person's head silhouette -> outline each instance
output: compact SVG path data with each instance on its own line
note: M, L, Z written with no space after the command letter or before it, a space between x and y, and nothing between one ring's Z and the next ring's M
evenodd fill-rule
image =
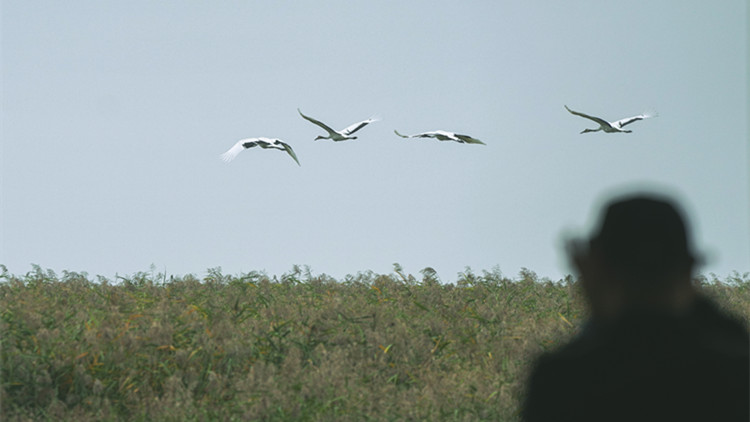
M750 337L740 321L724 312L710 299L693 286L692 275L699 258L693 250L689 232L680 209L670 200L654 194L632 194L615 198L605 205L600 222L590 237L569 243L570 258L578 272L592 311L592 317L572 340L559 348L542 354L536 361L529 377L522 415L525 422L560 421L700 421L713 420L745 422L750 420Z
M582 282L595 317L609 317L618 315L621 311L635 307L660 308L664 310L678 310L689 304L693 297L691 278L697 258L691 247L690 238L682 213L672 201L655 195L635 194L614 199L606 205L597 231L586 241L575 241L570 243L571 261L582 277Z

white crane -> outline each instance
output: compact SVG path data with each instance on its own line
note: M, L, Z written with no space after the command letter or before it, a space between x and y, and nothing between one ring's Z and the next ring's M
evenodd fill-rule
M427 132L411 135L402 135L397 130L393 130L397 135L403 138L434 138L443 141L454 141L459 143L478 144L486 145L485 143L477 139L467 135L463 135L441 130Z
M625 126L636 121L658 116L655 114L646 114L646 113L612 122L609 122L597 117L574 111L570 109L565 105L566 110L575 115L592 120L600 125L600 127L596 129L584 129L580 134L591 132L603 131L607 133L630 133L633 131L621 129Z
M267 138L263 137L259 137L257 138L249 138L240 140L234 144L231 148L221 155L221 158L226 162L231 162L242 150L258 146L264 149L276 149L285 151L300 165L297 157L291 146L284 142L278 139Z
M379 119L375 117L353 124L339 131L335 131L325 124L315 119L305 115L298 109L299 114L305 119L319 126L328 132L328 136L319 136L315 138L315 140L324 139L329 139L335 141L343 141L351 139L357 139L357 136L350 136L370 123L378 121Z

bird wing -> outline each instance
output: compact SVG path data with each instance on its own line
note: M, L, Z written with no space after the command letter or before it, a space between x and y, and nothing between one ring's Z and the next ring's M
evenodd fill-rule
M329 135L333 135L338 133L325 124L313 118L309 117L305 115L298 109L299 114L305 119L319 126L329 133Z
M344 129L340 131L340 133L346 136L350 135L356 132L367 125L373 122L378 121L378 119L373 117L373 118L368 119L351 125Z
M443 141L449 141L462 142L454 133L442 130L437 130L435 131L425 132L419 135L421 137L430 138L434 138Z
M653 114L645 113L640 115L627 118L619 120L614 124L619 125L619 127L622 127L629 124L639 120L642 120L647 118L656 117L656 114Z
M453 134L442 130L436 131L430 131L406 136L396 132L397 135L407 138L433 138L437 139L441 141L449 141L447 140L455 141L458 139L453 136Z
M467 135L455 134L455 136L464 142L470 144L479 144L486 145L485 143L477 139Z
M221 155L221 157L225 162L229 162L233 160L243 149L250 148L257 145L257 138L248 138L236 142L231 148Z
M275 145L277 140L269 138L261 137L262 138L258 138L254 141L254 145L245 146L247 147L245 148L249 148L257 145L264 149L270 148L274 148L274 144Z
M589 119L598 123L603 126L610 126L612 125L608 122L600 118L571 110L565 104L565 108L571 113L578 116Z
M297 162L298 166L301 166L296 155L291 146L284 142L279 140L276 140L275 144L281 145L292 158Z
M400 136L404 138L436 138L442 140L449 140L450 138L443 136L440 132L442 131L438 131L426 132L410 135L403 135L398 132L394 130L395 133Z

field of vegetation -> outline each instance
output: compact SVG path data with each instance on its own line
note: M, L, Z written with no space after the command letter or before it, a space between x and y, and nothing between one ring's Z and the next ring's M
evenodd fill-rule
M384 275L367 272L336 280L296 266L279 278L257 273L230 276L212 268L203 279L146 273L110 280L67 271L60 275L37 267L23 276L11 275L0 265L0 333L2 341L1 420L171 420L178 421L201 420L517 420L527 373L535 356L571 338L585 318L585 303L573 278L551 282L524 268L514 279L503 276L498 270L476 274L468 269L453 282L440 281L433 269L425 268L416 278L394 264L394 273ZM726 309L750 323L750 276L736 274L721 280L714 276L696 278L696 283Z

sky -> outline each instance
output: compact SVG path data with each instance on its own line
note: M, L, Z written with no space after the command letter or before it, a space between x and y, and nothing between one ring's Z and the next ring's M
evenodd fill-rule
M723 276L750 271L750 149L748 139L748 13L746 1L632 1L625 8L619 1L303 1L282 5L268 1L27 1L1 2L2 126L0 197L0 261L12 274L23 274L36 265L56 271L76 271L111 278L154 269L173 275L204 275L212 267L237 275L255 270L278 276L298 265L339 279L360 272L391 273L395 262L414 275L427 266L434 268L443 282L454 282L461 271L496 271L513 278L523 267L556 281L571 272L561 246L566 235L588 235L604 201L619 192L646 189L675 196L686 211L696 247L708 260L699 271ZM249 149L227 164L218 157L241 138L278 137L295 148L301 167L282 151ZM630 134L579 133L597 124L566 112L564 106L612 121L653 110L659 117L632 123ZM314 141L324 131L299 116L297 109L338 129L377 114L381 119L358 132L358 139L344 142ZM487 145L398 138L393 130L410 134L440 129L475 136Z

